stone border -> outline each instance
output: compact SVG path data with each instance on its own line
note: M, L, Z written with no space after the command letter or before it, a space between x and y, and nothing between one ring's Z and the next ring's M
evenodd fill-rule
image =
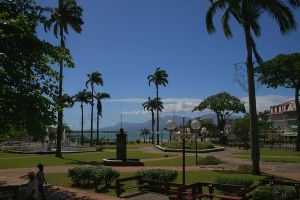
M224 151L225 149L225 147L215 147L217 148L209 149L205 149L197 150L197 153L206 153L213 152ZM175 149L165 148L158 145L155 145L156 148L164 152L182 152L182 149ZM196 153L196 150L186 149L185 148L185 152L190 153Z
M120 160L113 158L106 158L101 160L103 160L103 165L106 166L144 166L144 163L139 160L141 159L132 159Z

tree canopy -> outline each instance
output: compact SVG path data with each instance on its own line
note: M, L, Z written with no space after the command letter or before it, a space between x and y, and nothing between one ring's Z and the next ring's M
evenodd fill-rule
M281 54L270 60L265 62L256 69L256 70L260 75L259 79L262 83L267 85L269 87L276 88L280 86L288 88L295 88L300 87L300 53L294 53L292 54Z
M59 48L39 39L36 30L38 25L45 23L47 19L44 14L44 9L36 5L34 0L26 0L22 1L14 0L9 1L0 1L0 82L0 133L5 134L12 126L16 129L23 129L31 133L37 133L41 134L46 133L46 127L55 123L55 112L57 108L53 99L57 93L57 82L58 74L51 66L58 64L62 59L66 66L73 67L74 65L68 50Z
M295 96L294 94L296 108L298 128L298 133L296 143L296 150L300 152L300 107L299 103L300 79L300 53L295 53L291 54L281 54L259 66L256 70L260 75L259 80L268 87L276 88L280 86L287 88L291 88L295 89Z
M224 128L227 120L233 113L237 113L241 112L244 113L246 112L245 107L242 101L236 97L233 96L226 92L222 92L204 99L200 104L193 109L193 113L195 111L202 111L206 109L208 109L216 113L218 122L219 131L224 131Z

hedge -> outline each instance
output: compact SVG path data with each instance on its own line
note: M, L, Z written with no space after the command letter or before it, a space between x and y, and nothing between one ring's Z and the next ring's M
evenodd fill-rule
M105 184L105 186L110 186L112 182L113 181L117 179L120 175L121 174L117 171L110 168L103 167L99 168L89 167L78 167L70 169L69 170L68 177L70 177L72 182L74 186L83 187L88 187L92 186L96 188L96 190L98 186L102 184Z
M141 176L144 180L158 181L167 182L174 182L176 179L178 175L178 172L174 170L160 169L150 169L148 170L141 170L137 172L136 173L137 176Z
M261 186L256 189L253 194L252 200L291 200L296 199L296 192L294 188L290 187L273 185L263 185L265 186Z

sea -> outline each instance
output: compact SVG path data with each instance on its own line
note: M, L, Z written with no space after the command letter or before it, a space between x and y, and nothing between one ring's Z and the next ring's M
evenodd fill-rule
M99 138L108 141L116 141L116 133L110 133L112 132L105 133L107 132L103 132L99 133ZM135 141L139 140L143 141L143 137L141 136L139 132L128 132L127 135L127 141ZM167 140L169 137L169 132L165 131L162 131L160 135L160 140ZM85 137L89 139L90 137L90 133L84 132L84 137ZM71 133L71 135L76 135L78 138L80 135L81 134L77 132L75 133ZM93 132L93 137L95 140L97 136L96 132L97 131ZM145 138L148 139L149 139L150 136L149 134L149 137Z

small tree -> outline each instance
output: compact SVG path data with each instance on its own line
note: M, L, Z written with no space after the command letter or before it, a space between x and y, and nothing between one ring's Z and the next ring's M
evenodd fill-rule
M145 144L146 142L146 136L147 138L150 134L150 130L148 128L144 128L140 130L140 134L143 138Z
M219 129L220 132L224 132L224 128L226 124L226 122L233 113L237 113L241 112L244 113L246 112L245 107L242 101L236 97L233 96L228 93L224 92L214 95L209 97L202 101L198 106L193 109L193 113L195 111L202 111L206 109L208 109L214 112L217 116L218 125Z
M296 151L300 151L300 110L299 101L300 79L300 53L295 53L291 54L284 55L284 54L279 55L263 64L256 69L260 75L259 80L268 87L276 88L280 86L287 88L291 88L295 89L295 100L297 119L298 131L296 142Z

